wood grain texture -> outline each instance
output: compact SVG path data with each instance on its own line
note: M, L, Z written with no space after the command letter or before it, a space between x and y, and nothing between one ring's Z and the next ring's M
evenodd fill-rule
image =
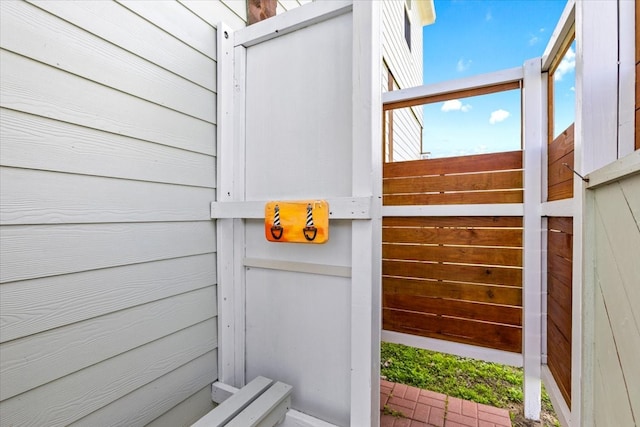
M216 83L215 64L206 56L194 49L190 48L183 42L142 17L135 14L116 2L83 2L70 9L63 1L36 0L29 2L40 8L94 35L126 50L146 60L214 92Z
M213 285L216 281L216 258L214 253L135 264L130 265L14 282L0 285L0 342L6 342L121 310Z
M505 172L491 172L455 175L433 176L385 179L383 182L383 194L403 194L434 192L465 191L484 191L502 189L522 189L522 171L507 171Z
M0 229L0 233L3 243L0 247L0 283L43 277L171 258L215 252L216 247L215 226L211 221L197 222L119 224L71 225L27 225L5 226Z
M519 170L523 168L522 157L522 151L511 151L513 152L485 154L455 157L440 159L429 159L406 162L385 163L383 167L383 174L384 178L391 178L463 173L495 171L512 170Z
M187 426L194 422L213 408L210 384L217 379L217 350L213 350L183 365L152 382L137 389L131 393L71 424L73 426L124 425L133 427L154 426L174 427L182 425ZM171 389L171 393L166 392Z
M2 423L8 425L53 425L70 424L139 388L161 377L167 373L216 348L216 319L211 319L107 360L29 391L13 398L0 402L0 410L3 414Z
M547 364L557 384L566 403L570 406L571 402L571 365L564 362L571 359L571 344L562 336L553 323L548 323L547 330Z
M151 221L201 221L210 220L210 210L208 201L215 201L215 189L192 187L70 174L0 167L0 225L86 223L129 223Z
M521 340L522 333L521 328L512 326L447 317L442 317L407 311L383 309L383 330L393 331L469 344L476 345L513 352L521 352L522 345Z
M0 102L0 106L11 109L105 131L210 155L214 155L215 125L200 120L96 83L78 77L61 70L48 66L2 49L0 56L1 83L3 87L3 96ZM215 96L211 96L211 102L215 103ZM95 102L98 98L102 102ZM97 2L101 4L110 2Z
M486 228L520 228L520 234L523 223L522 217L508 217L504 216L484 217L462 216L456 217L387 217L383 218L383 227L432 227L469 228L479 229Z
M436 298L446 298L456 300L514 306L522 307L522 290L516 287L480 284L451 282L410 278L383 277L383 292L386 294L412 295Z
M574 167L574 123L557 136L548 146L548 157L547 180L548 184L547 201L561 200L573 197L573 183L574 175L572 171Z
M213 188L216 184L215 158L209 155L202 154L98 130L6 109L0 107L0 136L2 140L12 142L0 144L0 164L6 166L137 180L187 185Z
M215 286L211 286L187 293L119 311L21 339L0 344L0 357L4 362L0 368L0 373L3 379L0 385L0 400L4 400L120 354L193 325L214 317L217 311Z
M436 204L440 205L453 204L488 204L511 203L522 203L523 199L523 194L522 190L513 190L511 191L490 191L445 193L425 194L403 195L383 195L383 203L385 206L404 205L423 205Z
M399 227L394 227L386 226L386 217L383 221L383 243L404 243L429 244L488 246L513 247L522 247L522 229L516 229L453 228Z
M489 265L498 266L509 266L522 267L522 248L492 248L468 246L413 245L407 244L390 244L384 243L382 249L382 258L392 260L422 261L456 263Z
M75 75L192 116L211 123L216 121L215 104L211 102L215 87L210 90L179 77L168 70L159 67L142 58L49 14L45 11L25 2L2 2L0 6L2 47L50 66L64 70ZM211 59L208 68L215 75L215 62ZM163 2L164 5L176 5L180 9L185 9L174 2ZM184 47L184 55L188 56L190 48ZM172 19L179 18L175 14ZM212 36L211 43L215 44Z
M482 284L492 284L519 287L522 287L522 270L518 268L473 266L454 264L444 264L417 262L384 260L382 264L382 271L384 276L391 276L413 278L434 279L438 280L466 282Z

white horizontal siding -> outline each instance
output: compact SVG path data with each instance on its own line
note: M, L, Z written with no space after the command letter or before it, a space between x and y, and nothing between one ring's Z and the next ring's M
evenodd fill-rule
M233 13L217 1L212 9L197 10L181 2L139 2L124 0L96 2L34 1L0 2L1 131L0 171L0 425L144 425L155 420L171 420L174 425L184 425L206 412L212 404L203 400L204 392L217 377L216 226L210 219L209 206L216 196L216 29L212 22L226 21Z
M215 407L211 397L211 386L206 386L196 393L174 406L172 410L157 418L147 425L149 427L185 427L191 425L200 418L200 414L206 413ZM184 377L183 373L180 378Z
M408 46L404 36L404 13L406 1L385 0L382 6L382 46L383 58L400 89L418 86L423 84L423 61L422 46L423 46L421 21L415 5L409 12L411 23L411 50ZM421 136L421 128L423 121L423 107L411 107L412 113L406 109L394 111L394 135L393 140L394 152L393 161L415 160L420 158Z

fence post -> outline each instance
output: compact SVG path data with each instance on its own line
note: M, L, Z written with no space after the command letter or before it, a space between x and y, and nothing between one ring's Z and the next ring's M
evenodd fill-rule
M543 90L541 68L541 58L536 58L525 62L524 69L523 119L524 151L523 167L524 171L524 206L523 231L524 235L523 256L523 320L524 414L527 419L539 420L541 409L541 338L542 284L541 280L542 222L541 216L542 176L542 148L546 132L543 128L544 113Z

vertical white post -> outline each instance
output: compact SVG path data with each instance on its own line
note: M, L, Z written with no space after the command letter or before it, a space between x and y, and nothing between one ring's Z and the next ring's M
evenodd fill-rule
M524 408L525 418L539 420L541 408L541 307L542 289L541 274L542 238L541 201L542 191L541 187L542 153L543 144L546 137L543 127L543 120L545 109L543 101L543 92L547 89L542 85L541 58L525 61L524 68L524 215L523 223L524 237L523 329L524 389Z
M233 130L234 126L233 115L233 40L234 34L230 27L220 23L217 27L217 132L216 136L217 142L217 201L232 201L233 181ZM235 338L234 291L233 287L234 275L233 238L234 232L233 219L218 219L217 224L217 271L218 305L218 377L220 381L232 385L237 386L235 379Z
M635 149L634 145L635 115L635 15L636 2L632 1L619 1L619 7L618 11L619 21L619 111L618 144L618 159L632 153Z
M382 161L380 149L382 109L380 79L381 72L380 31L380 2L355 1L353 5L352 119L353 155L352 193L354 197L372 197L371 220L352 221L352 234L351 336L351 403L350 426L379 426L379 364L381 317L381 221Z

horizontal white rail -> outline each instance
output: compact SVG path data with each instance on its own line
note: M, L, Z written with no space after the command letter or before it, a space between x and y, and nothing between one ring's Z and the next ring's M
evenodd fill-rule
M211 219L265 219L265 206L268 201L239 201L237 202L211 202ZM366 219L371 219L371 204L372 200L370 197L350 198L340 198L326 199L329 206L329 219L347 219L351 220Z
M547 46L542 57L542 72L548 72L557 55L561 53L560 51L563 47L566 39L575 23L575 0L569 0L566 5Z

